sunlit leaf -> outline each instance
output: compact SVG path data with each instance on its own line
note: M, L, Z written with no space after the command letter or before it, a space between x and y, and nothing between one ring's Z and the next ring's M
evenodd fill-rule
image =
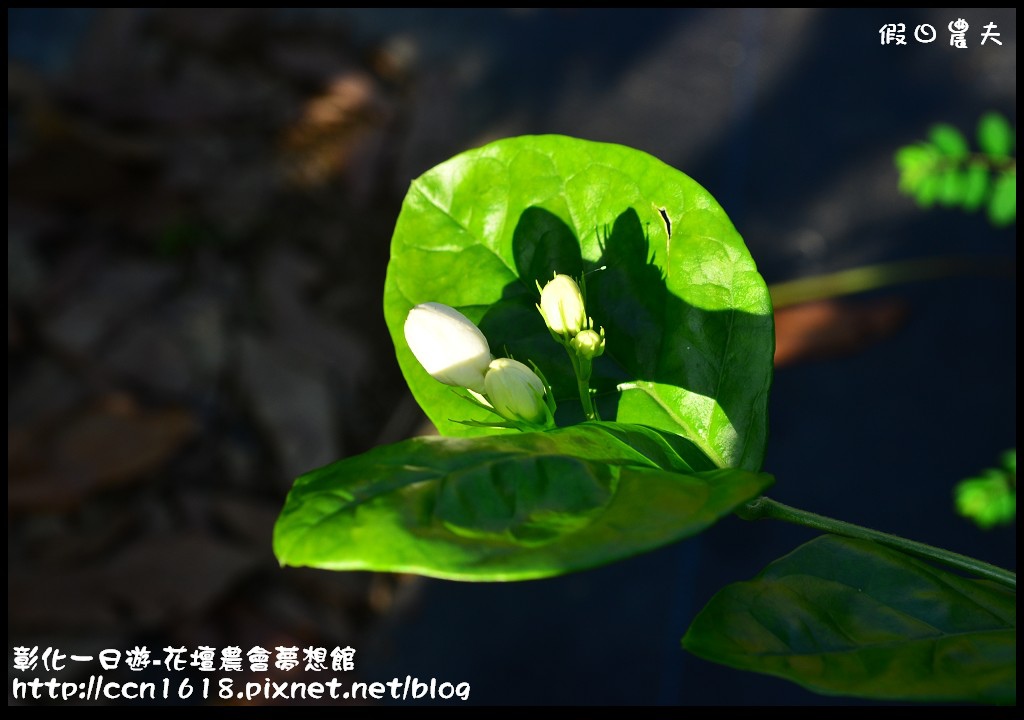
M694 535L757 495L772 483L772 476L735 469L718 469L691 443L675 435L640 426L611 423L586 423L554 431L468 438L431 437L408 440L329 465L298 478L274 530L274 550L281 563L332 569L406 572L459 580L520 580L558 575L618 560Z
M460 420L489 421L486 411L470 407L424 372L410 352L402 330L409 309L425 301L453 306L480 326L495 355L535 362L553 385L559 408L556 420L562 426L583 420L576 382L566 352L551 338L535 305L539 298L537 282L545 283L556 272L586 279L587 314L606 331L606 353L595 360L591 383L602 419L645 424L686 436L721 467L760 468L766 442L766 406L772 371L773 336L771 307L767 288L737 231L716 201L692 179L647 154L626 147L559 136L535 136L506 139L454 157L415 180L406 196L393 238L384 299L385 314L402 371L416 399L444 436L473 436L504 431L461 425Z

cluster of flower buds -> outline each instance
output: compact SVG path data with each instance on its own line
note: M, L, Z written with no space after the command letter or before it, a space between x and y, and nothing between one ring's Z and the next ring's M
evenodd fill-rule
M468 389L479 404L498 414L513 427L529 429L553 427L554 402L550 388L539 374L521 362L508 358L493 358L487 340L477 326L455 309L439 303L428 302L415 306L408 314L404 328L407 343L417 360L432 377L445 384Z
M605 347L605 338L603 326L595 330L593 320L586 315L585 301L579 285L569 276L555 273L551 281L547 282L543 288L537 283L541 296L537 307L554 339L565 347L577 379L581 403L587 420L597 420L598 416L589 385L593 359L603 354Z
M577 356L590 360L602 354L605 348L604 329L595 330L592 318L587 317L583 295L578 284L568 275L556 274L543 288L538 285L541 295L540 302L537 306L549 329L558 341L570 348Z
M404 331L409 348L423 367L434 379L451 386L466 388L470 394L466 399L500 416L504 421L487 424L471 421L458 421L466 424L517 428L523 430L554 428L555 405L552 389L535 364L532 368L512 358L494 358L484 335L474 323L454 308L436 302L428 302L412 307L406 319ZM589 384L593 359L601 355L605 348L604 328L594 329L593 320L587 316L583 294L577 282L568 275L557 274L540 290L540 302L537 306L553 338L566 349L578 382L581 403L587 420L598 419Z

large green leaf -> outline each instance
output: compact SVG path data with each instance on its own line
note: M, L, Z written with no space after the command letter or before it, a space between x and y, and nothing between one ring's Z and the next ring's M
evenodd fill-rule
M696 534L770 486L772 476L735 469L718 469L691 443L675 435L640 426L609 423L586 423L554 431L468 438L419 437L338 462L297 478L274 530L274 550L282 564L313 566L327 569L397 571L461 580L520 580L557 575L618 560Z
M828 535L817 538L767 567L755 580L731 585L716 594L694 621L683 640L684 647L703 658L734 667L784 677L817 692L885 699L1015 702L1016 686L1015 655L1015 592L986 581L966 579L899 552L874 543Z
M539 296L535 282L549 280L555 271L577 277L586 272L587 309L594 322L607 330L606 354L595 361L592 381L602 418L657 427L689 438L720 467L760 468L766 439L766 407L775 346L768 290L738 233L716 201L692 179L647 154L626 147L557 136L531 136L506 139L456 156L412 182L394 232L384 298L385 315L403 372L416 399L444 436L471 436L504 432L460 425L455 420L493 420L485 411L472 409L424 372L409 350L402 330L407 313L416 304L431 301L452 305L480 326L495 354L535 361L554 386L560 426L583 420L575 382L565 350L552 341L535 306Z

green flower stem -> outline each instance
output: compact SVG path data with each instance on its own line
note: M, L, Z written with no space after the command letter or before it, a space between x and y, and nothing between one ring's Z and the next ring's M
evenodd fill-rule
M580 357L568 343L563 343L569 355L577 380L578 390L585 417L589 421L599 420L589 387L589 381L592 370L592 360Z
M578 379L578 388L585 416L588 421L594 421L599 420L596 409L593 404L592 397L590 393L589 384L588 380Z
M762 496L736 511L739 516L746 520L775 519L843 536L874 541L886 546L920 557L936 561L976 576L994 581L1016 591L1016 574L1012 572L967 556L890 534L794 508Z

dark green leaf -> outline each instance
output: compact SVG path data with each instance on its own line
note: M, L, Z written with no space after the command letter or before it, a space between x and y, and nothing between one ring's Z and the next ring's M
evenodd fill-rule
M1013 152L1014 138L1014 131L1008 122L1000 113L986 113L979 121L978 130L978 140L981 150L990 155L998 157L1007 157Z
M1014 223L1016 215L1016 181L1015 172L1009 172L999 176L996 180L993 189L988 208L989 219L994 225L1002 226Z
M960 701L1015 703L1015 593L993 583L964 578L875 543L827 535L816 539L768 566L754 581L733 584L720 591L698 615L683 640L684 647L703 658L738 668L784 677L817 692L884 699Z
M956 127L948 124L936 124L930 129L929 138L934 145L943 155L955 159L966 157L969 149L966 139Z
M547 282L555 271L577 277L586 272L587 312L608 336L605 354L595 360L591 383L602 418L657 427L689 438L718 465L759 469L766 438L766 407L775 347L769 293L738 233L716 201L688 176L635 149L556 136L510 138L457 156L416 179L405 199L393 238L384 299L385 314L400 365L414 396L443 435L470 436L507 432L460 425L457 420L491 421L486 412L472 408L424 372L409 350L402 330L407 313L416 304L432 301L453 306L479 325L495 353L537 363L553 386L560 409L555 419L561 426L583 420L574 377L564 348L553 342L535 305L539 298L536 282Z
M519 580L554 576L618 560L694 535L771 485L771 476L734 469L717 469L693 444L677 436L641 426L607 423L585 423L547 432L467 438L423 437L376 449L308 473L296 481L274 530L274 550L281 563L337 570L368 570L406 572L459 580Z
M964 210L973 211L980 208L985 199L989 186L990 175L987 167L980 163L974 163L967 168L964 179L963 200Z

